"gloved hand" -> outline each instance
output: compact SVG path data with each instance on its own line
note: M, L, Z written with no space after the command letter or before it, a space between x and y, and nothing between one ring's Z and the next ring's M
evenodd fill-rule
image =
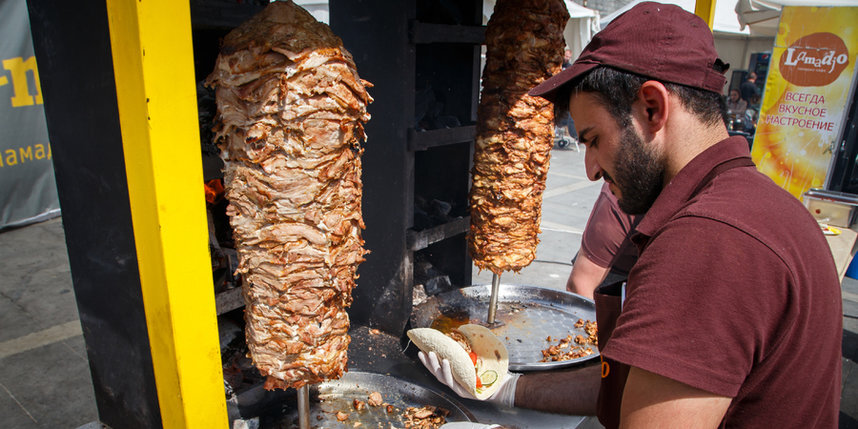
M426 354L420 351L417 356L423 364L439 381L452 389L455 393L461 397L471 399L476 399L469 391L458 383L453 377L448 359L439 359L435 352L430 352ZM506 377L503 377L498 388L486 401L511 407L514 406L516 383L521 374L515 373L507 372Z

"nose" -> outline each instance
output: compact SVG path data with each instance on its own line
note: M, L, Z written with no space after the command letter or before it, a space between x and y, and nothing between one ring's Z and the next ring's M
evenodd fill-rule
M590 181L597 181L602 178L603 174L603 170L597 161L595 155L591 149L587 148L585 150L585 170Z

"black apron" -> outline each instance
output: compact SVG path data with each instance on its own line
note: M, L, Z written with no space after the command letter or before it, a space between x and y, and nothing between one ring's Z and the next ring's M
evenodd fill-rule
M596 307L598 346L600 352L601 366L601 383L598 397L597 414L600 422L607 429L619 428L623 392L630 367L619 362L606 358L601 352L608 342L616 326L617 321L622 309L622 288L626 281L618 281L613 283L602 285L594 291L594 299ZM700 183L693 194L698 193L706 184L719 174L732 168L741 167L756 166L747 156L726 161L716 166Z
M619 427L620 408L623 391L629 370L629 366L620 363L607 358L601 353L608 341L616 325L617 320L621 312L621 289L625 283L625 280L601 286L594 291L594 297L596 308L598 347L600 352L601 366L601 383L598 398L597 415L601 423L607 429L613 429Z

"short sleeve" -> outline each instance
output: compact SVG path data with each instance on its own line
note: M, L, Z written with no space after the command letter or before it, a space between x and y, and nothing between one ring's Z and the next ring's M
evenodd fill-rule
M617 205L616 200L607 188L607 186L603 186L592 210L582 237L581 250L592 262L604 268L610 267L615 256L618 252L632 227L630 216L621 211Z

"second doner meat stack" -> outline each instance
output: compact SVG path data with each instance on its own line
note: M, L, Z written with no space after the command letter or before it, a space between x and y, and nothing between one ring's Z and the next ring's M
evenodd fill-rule
M362 237L360 141L364 139L363 123L370 119L365 107L372 100L358 76L352 58L327 26L316 21L310 14L290 1L272 3L262 12L227 35L208 85L216 87L219 127L217 133L225 165L226 197L243 279L247 344L254 363L266 378L265 389L296 387L340 377L346 368L349 320L346 308L351 302L357 267L365 253Z
M486 63L483 75L483 87L479 107L470 203L471 223L469 238L471 255L476 266L499 274L504 271L518 271L531 263L535 256L541 216L541 204L553 141L554 114L552 104L542 98L527 96L527 92L542 81L560 71L564 46L563 32L569 15L562 0L498 0L486 30Z

